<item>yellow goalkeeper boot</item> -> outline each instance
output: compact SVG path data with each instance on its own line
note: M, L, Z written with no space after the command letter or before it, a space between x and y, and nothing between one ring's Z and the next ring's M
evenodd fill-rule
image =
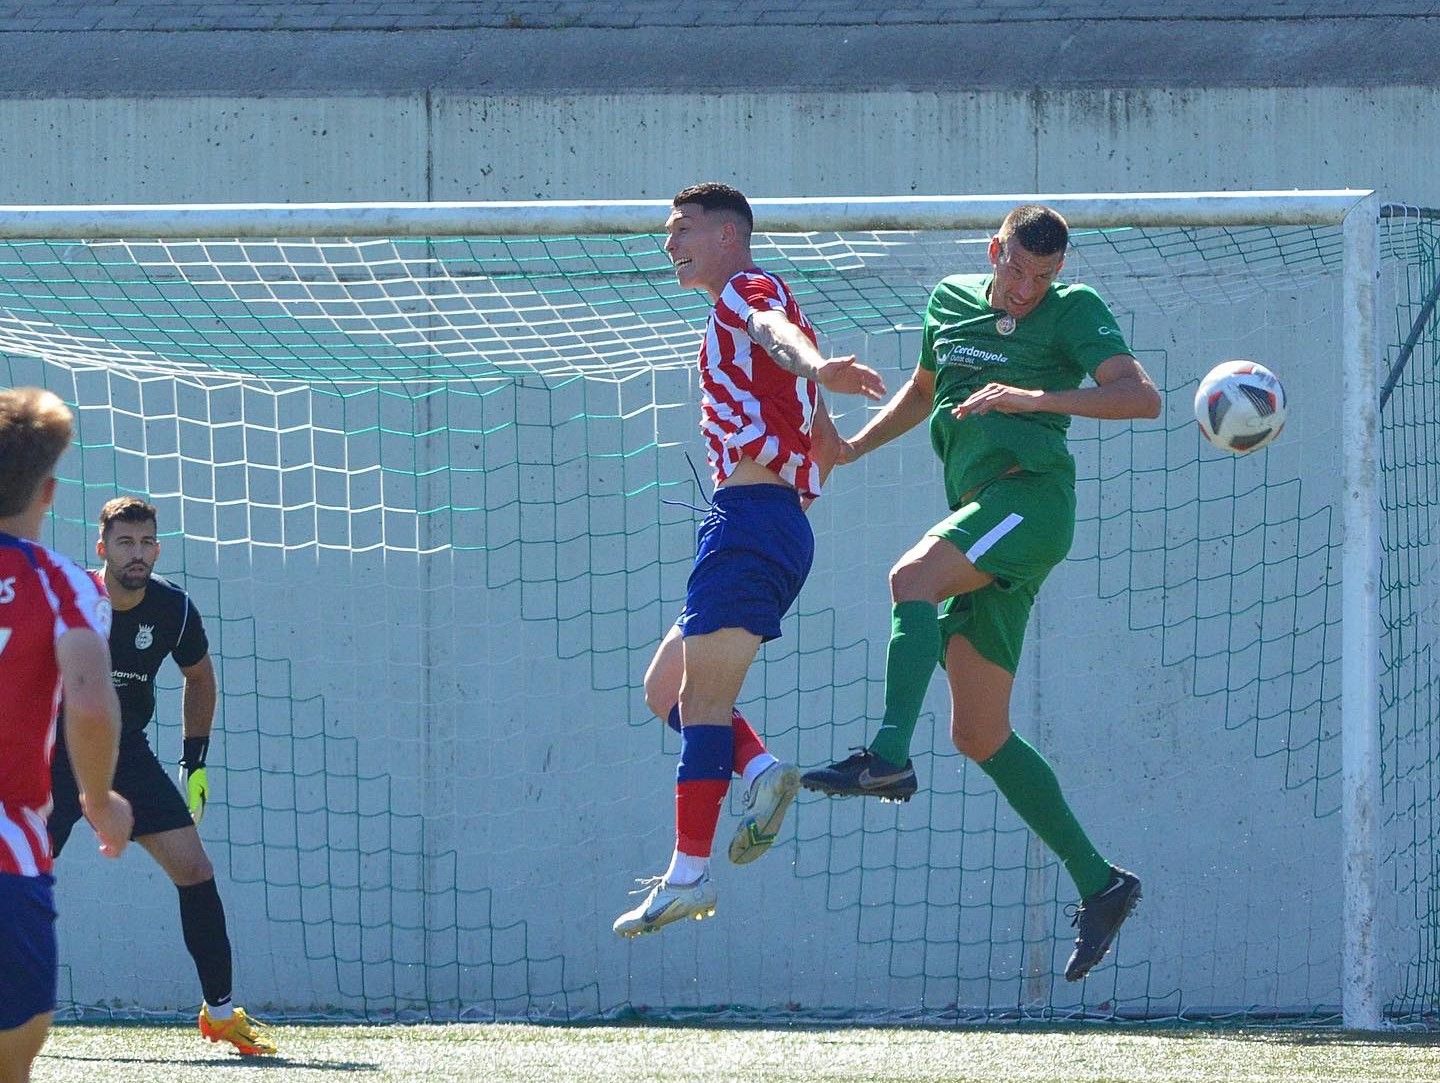
M248 1016L242 1008L235 1006L230 1019L218 1020L211 1017L208 1005L202 1004L198 1021L200 1033L213 1042L229 1042L241 1055L257 1055L276 1054L277 1048L266 1025Z

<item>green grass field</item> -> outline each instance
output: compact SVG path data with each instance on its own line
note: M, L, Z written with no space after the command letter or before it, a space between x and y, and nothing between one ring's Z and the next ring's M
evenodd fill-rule
M365 1026L299 1025L276 1027L281 1056L244 1059L200 1039L193 1028L175 1025L59 1025L33 1071L33 1083L182 1083L244 1079L246 1083L451 1080L484 1083L790 1083L815 1080L878 1083L1213 1083L1324 1083L1440 1083L1440 1034L1359 1035L1334 1031L1252 1030L1210 1031L1116 1027L992 1029L813 1027L782 1029L699 1027L468 1025Z

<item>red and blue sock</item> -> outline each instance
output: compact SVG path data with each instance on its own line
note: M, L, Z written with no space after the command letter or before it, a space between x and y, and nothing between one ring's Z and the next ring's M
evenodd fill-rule
M693 725L682 727L680 758L677 770L676 799L676 851L692 857L709 858L720 812L730 781L735 741L732 727L721 725Z
M747 767L759 756L769 754L762 740L738 709L733 709L731 728L733 736L733 751L731 769L735 775L745 776ZM666 720L668 726L677 733L682 733L678 705L672 707Z

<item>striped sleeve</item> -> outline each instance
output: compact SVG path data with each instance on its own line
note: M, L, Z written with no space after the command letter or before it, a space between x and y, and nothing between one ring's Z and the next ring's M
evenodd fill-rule
M735 275L728 281L716 306L717 317L720 321L738 329L745 329L751 316L758 312L773 310L785 311L787 306L778 283L771 275L760 271L749 271Z
M55 616L54 638L57 642L67 631L79 628L88 628L107 638L111 622L111 608L108 598L90 575L70 560L46 548L37 546L35 550L36 568Z

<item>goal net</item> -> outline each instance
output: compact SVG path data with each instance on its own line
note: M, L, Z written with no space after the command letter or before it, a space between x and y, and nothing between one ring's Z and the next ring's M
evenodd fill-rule
M221 685L204 840L215 864L235 949L237 999L259 1013L438 1019L712 1017L889 1021L1108 1018L1429 1022L1440 998L1440 782L1435 771L1440 705L1440 362L1433 308L1438 226L1433 214L1387 207L1343 199L1114 197L1059 204L1076 226L1064 278L1097 287L1166 398L1158 421L1073 423L1079 506L1076 545L1040 595L1015 689L1014 725L1046 754L1101 852L1143 876L1146 898L1105 963L1077 986L1058 977L1071 943L1069 878L949 740L945 681L934 681L914 747L922 792L903 807L801 794L772 853L745 869L723 863L740 787L721 822L717 919L625 943L609 931L636 877L661 871L671 849L675 736L646 712L640 686L650 653L679 611L705 491L694 358L709 301L676 285L658 235L665 204L211 209L1 215L0 354L7 383L47 385L76 407L79 432L45 541L80 560L92 553L97 509L114 494L139 494L159 507L163 573L188 590L206 620ZM867 741L881 712L890 566L946 510L935 458L920 430L837 472L813 509L817 562L798 604L750 674L740 705L779 756L813 767ZM987 201L757 202L756 259L788 280L831 353L857 352L897 388L913 369L927 290L944 274L986 269L985 237L1016 198ZM58 864L63 1007L80 1014L190 1011L199 989L180 937L174 888L142 854L111 865L77 841ZM1262 361L1285 381L1292 409L1285 434L1265 451L1235 459L1199 440L1190 401L1204 371L1234 356ZM151 742L169 765L180 758L178 672L166 668ZM1379 577L1366 583L1364 493L1349 482L1377 480ZM1373 448L1351 403L1373 400L1396 369ZM829 397L843 433L875 407ZM1350 203L1369 223L1340 225Z

